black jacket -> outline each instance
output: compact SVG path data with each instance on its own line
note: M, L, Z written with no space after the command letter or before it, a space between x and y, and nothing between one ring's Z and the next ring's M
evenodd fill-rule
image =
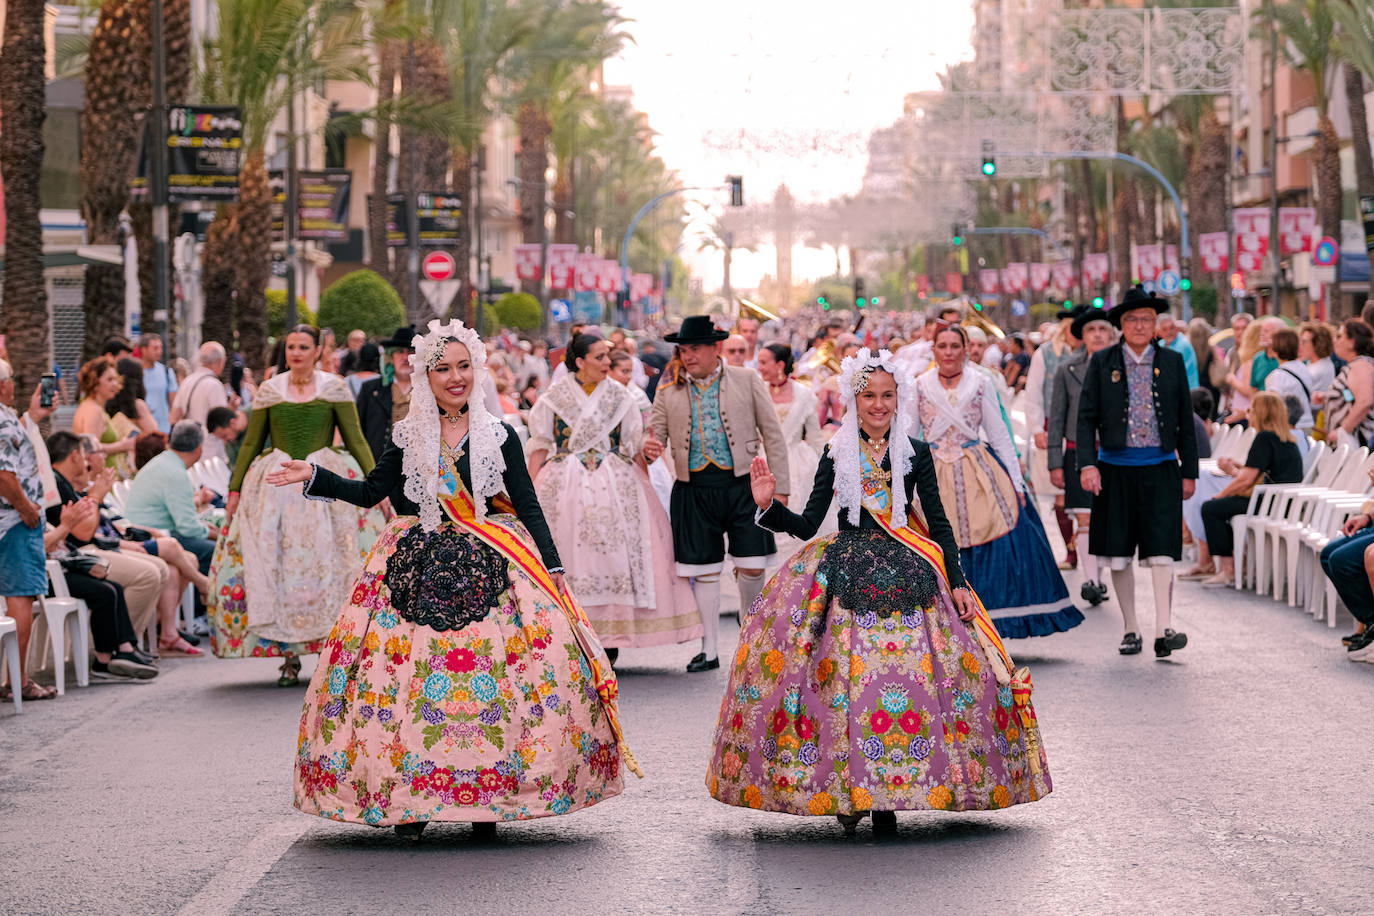
M361 387L356 401L359 418L363 433L371 449L373 456L379 458L385 451L391 436L393 404L391 386L382 384L382 377L367 380Z
M363 481L346 479L316 465L315 476L305 487L305 496L342 500L369 509L388 497L397 516L417 516L420 508L404 494L405 476L402 471L403 450L390 439L372 471ZM504 490L514 506L517 516L533 538L546 568L554 569L562 566L547 523L525 464L525 459L519 436L504 423L507 435L501 451L507 467L503 477ZM469 458L465 451L458 461L457 469L464 484L470 490L472 485ZM488 511L493 509L492 501L488 499ZM435 474L439 470L436 457Z
M1103 449L1126 448L1128 428L1129 394L1123 342L1119 342L1094 354L1089 361L1081 391L1075 440L1078 445L1078 464L1081 469L1098 464L1098 452L1089 445L1096 440ZM1198 475L1198 450L1186 369L1181 355L1154 342L1152 395L1161 448L1166 452L1177 451L1184 479L1196 479Z
M933 460L927 442L913 439L914 452L912 466L904 481L908 505L914 509L918 506L925 518L930 538L938 544L944 557L948 580L952 588L963 587L966 581L959 564L959 549L950 524L944 510ZM801 514L791 511L776 500L760 515L759 524L766 528L805 540L814 537L825 517L834 498L835 465L828 445L819 462L811 493ZM840 530L880 528L879 522L861 505L857 523L849 519L847 510L840 511L838 521ZM890 470L890 454L884 454L882 468ZM919 502L913 499L913 493L919 494Z

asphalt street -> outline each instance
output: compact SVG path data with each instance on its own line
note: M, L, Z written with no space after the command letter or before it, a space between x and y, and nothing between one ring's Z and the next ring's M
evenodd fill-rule
M866 823L848 840L832 819L791 817L725 807L707 797L702 780L726 673L687 675L682 668L695 647L623 652L621 659L622 712L631 744L648 774L619 797L580 814L500 828L494 843L476 843L466 825L438 825L416 845L384 831L309 818L291 808L291 763L303 689L278 689L270 661L167 660L152 683L98 683L15 714L0 706L0 913L752 913L1274 913L1348 913L1374 910L1367 858L1374 822L1368 771L1374 666L1346 662L1335 631L1271 600L1179 584L1176 623L1191 645L1168 661L1116 655L1120 620L1110 602L1071 633L1009 645L1015 660L1031 666L1055 791L1043 802L994 814L900 814L897 837L875 842ZM1147 576L1138 576L1142 617L1152 608ZM738 633L724 621L723 657Z

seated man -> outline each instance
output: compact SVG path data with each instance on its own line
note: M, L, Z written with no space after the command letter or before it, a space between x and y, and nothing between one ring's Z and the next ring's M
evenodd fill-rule
M1347 608L1359 623L1359 631L1344 638L1350 660L1374 663L1374 584L1374 499L1361 506L1361 513L1348 520L1342 528L1342 536L1333 538L1320 554L1321 567ZM1370 471L1370 480L1374 484L1374 471Z
M174 424L167 450L148 461L133 479L125 500L124 514L131 524L161 529L170 533L182 546L196 556L200 572L208 574L215 547L214 536L218 533L198 516L199 508L209 502L210 494L202 488L199 494L192 485L187 470L201 458L205 434L199 422L184 420Z

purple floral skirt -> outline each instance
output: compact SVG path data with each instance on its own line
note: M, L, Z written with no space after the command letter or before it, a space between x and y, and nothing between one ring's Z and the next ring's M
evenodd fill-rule
M908 570L915 561L929 574L926 562L880 531L856 531L823 537L805 546L780 569L742 620L741 638L714 737L714 750L706 781L712 797L727 804L800 815L828 815L869 810L990 810L1038 800L1052 790L1036 722L1023 723L1014 706L1011 687L999 686L973 631L958 618L945 583L914 572L888 576L877 590L830 581L839 567ZM831 551L843 551L845 564L826 562ZM904 596L910 602L894 611L892 603Z

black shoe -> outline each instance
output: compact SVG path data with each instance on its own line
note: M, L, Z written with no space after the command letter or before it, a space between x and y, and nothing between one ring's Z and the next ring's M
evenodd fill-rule
M398 837L414 839L418 840L427 826L428 821L421 821L394 825L394 831Z
M1124 634L1118 650L1121 655L1132 655L1141 653L1142 649L1142 640L1140 636L1133 632Z
M1356 640L1361 638L1363 634L1359 632L1353 633L1346 636L1342 637L1341 642L1343 646L1349 646Z
M1084 581L1081 586L1080 591L1080 595L1082 599L1095 607L1104 601L1106 597L1106 589L1104 585L1090 581Z
M146 664L156 666L158 658L158 656L147 653L135 648L129 653L137 658Z
M201 638L197 635L186 630L178 629L177 632L187 643L193 646L197 646L200 644Z
M696 655L687 665L686 670L690 673L698 673L706 671L718 669L720 666L719 657L706 658L704 652Z
M1347 651L1354 651L1365 648L1374 641L1374 625L1366 628L1364 632L1353 637L1347 644Z
M619 650L618 648L609 648L604 650L613 669L618 660Z
M472 822L474 840L489 841L496 839L497 830L495 822Z
M1107 600L1108 596L1108 589L1104 582L1098 582L1096 586L1099 600L1099 603Z
M875 810L870 813L874 835L895 835L897 827L896 812Z
M1174 651L1184 648L1187 644L1187 634L1177 632L1171 629L1166 629L1164 637L1154 639L1154 652L1157 659L1167 657Z
M158 668L140 661L130 653L118 652L113 654L108 664L93 660L91 667L93 672L104 675L111 675L118 677L144 680L157 677Z

